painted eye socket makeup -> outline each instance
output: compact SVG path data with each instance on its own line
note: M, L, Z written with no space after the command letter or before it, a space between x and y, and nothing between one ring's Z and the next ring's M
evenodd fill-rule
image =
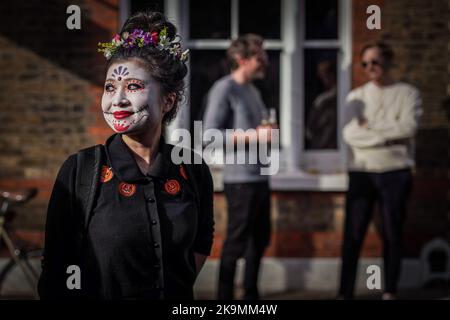
M105 92L105 93L109 94L113 94L111 93L115 92L115 88L113 84L111 83L106 83L104 88Z
M126 90L130 92L135 92L142 91L145 87L145 83L142 81L136 79L132 79L126 82Z

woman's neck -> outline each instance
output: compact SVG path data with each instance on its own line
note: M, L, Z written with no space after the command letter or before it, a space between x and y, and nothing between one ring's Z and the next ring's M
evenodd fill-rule
M137 160L143 160L149 165L151 164L158 150L161 134L161 127L160 125L153 130L147 130L143 133L133 134L123 134L122 139L133 152Z

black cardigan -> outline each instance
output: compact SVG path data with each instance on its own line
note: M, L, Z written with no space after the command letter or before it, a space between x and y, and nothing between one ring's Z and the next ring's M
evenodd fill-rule
M194 252L209 256L212 244L214 228L213 207L213 186L210 171L205 163L198 165L176 165L171 160L172 146L161 142L155 161L147 175L142 175L131 151L123 141L120 134L113 134L105 144L106 157L103 167L99 189L88 230L86 246L79 253L78 242L84 222L80 217L75 193L76 173L76 154L69 156L59 171L48 206L43 269L38 288L41 298L133 299L193 299L192 287L196 278ZM81 289L68 289L66 283L69 276L67 269L71 264L81 267Z

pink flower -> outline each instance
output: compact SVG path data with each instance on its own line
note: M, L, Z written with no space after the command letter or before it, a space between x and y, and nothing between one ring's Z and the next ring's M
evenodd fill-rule
M120 43L121 40L120 35L116 34L113 39L112 42L116 44Z

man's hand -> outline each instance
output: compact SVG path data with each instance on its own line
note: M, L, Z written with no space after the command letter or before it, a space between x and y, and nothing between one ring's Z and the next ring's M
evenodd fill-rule
M272 138L272 130L277 129L278 129L278 126L276 125L259 125L256 129L257 133L257 137L258 141L269 142L271 142Z
M359 126L363 128L367 129L369 128L369 124L366 118L359 118L358 121Z

